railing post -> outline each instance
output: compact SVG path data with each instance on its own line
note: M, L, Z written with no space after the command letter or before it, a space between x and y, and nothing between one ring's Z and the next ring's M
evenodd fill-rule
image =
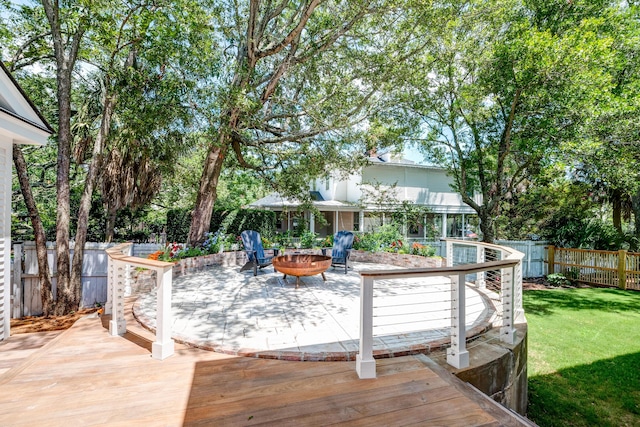
M549 244L547 253L548 259L548 265L547 274L549 275L554 273L555 269L555 246Z
M104 310L104 315L108 315L112 314L113 303L112 299L113 291L115 280L115 262L109 255L107 258L107 299L105 303Z
M485 270L480 272L476 273L476 286L480 289L486 289L486 279L485 281L486 274ZM480 264L485 262L485 248L477 245L476 250L476 263Z
M515 267L511 268L501 269L502 299L503 317L503 324L500 331L502 341L509 344L514 344L516 340L516 330L514 327L515 312L514 295L514 283Z
M447 363L459 369L469 367L469 354L466 348L466 315L465 278L464 274L450 276L451 282L451 313L452 317L451 338L451 346L447 352Z
M618 257L618 278L619 288L625 290L627 289L626 268L626 256L627 250L619 250Z
M19 318L23 317L24 309L24 302L23 293L24 291L22 281L22 244L15 244L13 249L14 251L14 259L13 282L13 298L14 298L12 310L12 318Z
M445 241L446 255L446 266L448 267L452 267L453 265L453 242L447 240Z
M111 336L122 335L126 334L126 321L124 317L124 291L126 270L125 263L115 260L113 262L113 269L112 296L112 319L110 322L109 329Z
M156 340L152 345L152 356L154 359L163 360L174 354L174 342L171 338L172 315L171 308L172 276L172 267L161 270L156 268L157 284L157 301L156 324Z
M361 278L360 297L360 330L359 353L356 357L356 370L360 379L365 379L376 378L376 363L373 357L373 290L374 278L364 276Z

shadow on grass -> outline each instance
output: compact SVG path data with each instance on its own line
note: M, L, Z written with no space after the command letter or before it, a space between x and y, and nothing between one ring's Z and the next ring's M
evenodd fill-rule
M559 426L640 426L640 353L635 353L560 370L551 374L529 377L529 402L528 417L542 427Z
M627 311L640 312L640 292L615 289L591 288L569 289L561 288L563 289L545 290L531 290L524 293L526 313L534 315L550 315L557 311L566 310L575 310L596 309L601 311L616 312L623 312Z

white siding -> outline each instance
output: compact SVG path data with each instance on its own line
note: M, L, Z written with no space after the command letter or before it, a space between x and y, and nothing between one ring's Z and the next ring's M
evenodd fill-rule
M12 142L4 137L0 136L0 341L9 337L10 333L10 274L11 226L10 214L11 204L11 178Z

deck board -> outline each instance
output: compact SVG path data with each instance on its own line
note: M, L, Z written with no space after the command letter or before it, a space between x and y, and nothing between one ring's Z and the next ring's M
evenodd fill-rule
M477 397L448 372L430 368L422 355L378 360L377 379L359 380L353 362L296 362L235 357L178 345L174 356L162 361L151 359L149 334L130 321L126 337L111 337L99 318L84 318L51 343L45 351L28 357L29 363L22 368L0 374L0 426L134 425L163 426L200 425L231 426L267 425L290 426L347 425L352 426L411 425L483 426L522 425L517 418ZM0 348L8 352L16 348L15 343ZM6 361L12 358L7 352Z

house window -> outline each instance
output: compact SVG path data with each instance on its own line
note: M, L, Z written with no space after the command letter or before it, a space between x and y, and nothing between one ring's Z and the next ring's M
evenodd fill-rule
M276 216L276 224L275 226L277 230L281 230L282 228L282 212L278 211L275 212Z
M330 190L330 182L329 178L326 178L325 181L325 190Z
M358 212L354 212L353 215L353 230L355 231L359 231L360 229L360 213Z

